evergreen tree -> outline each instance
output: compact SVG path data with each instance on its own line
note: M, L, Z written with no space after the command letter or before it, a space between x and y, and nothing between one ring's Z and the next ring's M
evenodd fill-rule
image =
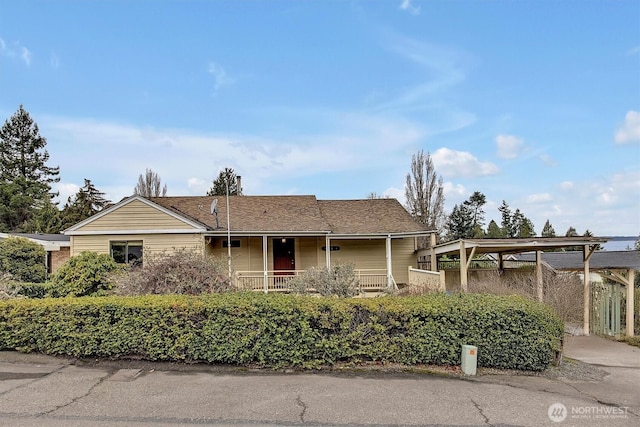
M516 209L511 219L511 222L513 234L511 237L522 238L534 237L536 235L532 221L525 216L519 209Z
M89 179L84 178L84 186L80 188L74 197L69 197L67 202L63 209L62 214L65 229L99 212L111 202L103 197L105 194L96 189Z
M472 214L473 222L473 231L471 237L477 238L481 238L485 235L483 230L485 218L484 216L485 214L483 207L486 203L486 196L482 193L478 191L475 191L464 204L469 208Z
M487 231L485 237L488 238L503 238L504 236L503 231L494 220L491 220L487 228Z
M134 195L139 195L146 198L155 197L165 197L167 193L167 188L166 183L163 187L161 184L161 179L158 174L149 169L146 170L144 175L139 175L138 182L134 190Z
M36 233L46 233L55 234L63 230L62 214L55 203L51 201L44 201L37 204L34 214L27 226L27 232Z
M474 231L473 216L473 212L465 202L460 205L455 205L446 223L447 233L447 239L450 240L464 239L473 237Z
M207 192L206 196L226 196L227 192L227 183L228 187L229 195L242 195L242 189L238 187L238 178L233 169L231 168L226 168L220 172L217 178L213 181L211 189Z
M556 237L556 233L552 225L551 224L549 219L547 219L545 223L541 233L541 237Z
M51 193L51 184L59 181L59 167L51 167L47 166L49 155L46 149L46 139L40 135L38 127L25 109L21 106L10 119L6 120L0 131L0 201L3 207L0 211L0 228L9 231L24 231L35 212L35 207L38 202L49 201L56 195Z
M583 235L583 237L594 237L594 235L588 228ZM596 244L595 246L595 250L602 250L602 246L600 244Z
M513 225L512 218L513 216L509 206L504 199L501 205L498 209L501 214L502 219L501 222L502 237L506 238L510 238L515 237L516 233Z
M565 236L566 237L579 237L579 235L574 227L570 226L568 230L566 231Z

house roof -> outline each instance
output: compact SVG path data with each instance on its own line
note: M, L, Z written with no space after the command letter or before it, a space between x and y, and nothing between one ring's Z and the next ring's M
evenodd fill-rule
M288 233L303 232L307 233L364 235L379 234L422 233L426 234L430 231L414 221L396 199L336 200L318 200L311 195L299 196L229 196L230 222L232 232L277 232ZM223 196L185 196L183 197L162 197L149 199L153 202L180 215L203 224L212 232L222 232L227 230L227 198ZM217 199L218 216L211 214L211 203Z
M10 237L20 237L28 239L43 246L48 250L59 250L60 247L70 246L70 237L62 234L36 233L0 233L0 239L4 239Z
M347 200L317 200L322 215L329 224L333 234L382 234L407 233L414 232L419 233L428 231L425 227L415 221L396 199L383 199Z
M627 269L640 270L640 251L595 251L590 259L589 264L591 270L608 270ZM584 268L583 259L583 255L581 251L573 251L569 252L542 252L542 261L557 270L581 270ZM523 261L535 261L535 254L526 253L526 254L517 255L516 258Z
M313 231L324 232L330 231L330 227L321 214L315 196L229 196L229 203L231 230L249 232L253 231L292 232L309 232ZM227 200L225 196L184 196L182 197L169 197L151 198L150 200L157 204L205 225L210 231L227 230ZM211 213L211 203L217 199L218 223L215 215Z

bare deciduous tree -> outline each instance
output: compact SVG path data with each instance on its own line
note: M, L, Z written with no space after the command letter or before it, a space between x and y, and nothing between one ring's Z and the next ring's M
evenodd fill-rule
M415 220L433 230L441 231L445 220L443 179L437 174L430 154L421 150L412 156L411 168L411 172L407 174L405 187L406 207L409 213L413 216Z
M154 172L150 169L146 169L144 176L143 174L139 175L138 182L134 190L134 195L137 195L145 197L165 197L167 192L167 188L166 183L163 187L161 184L161 179L158 174Z

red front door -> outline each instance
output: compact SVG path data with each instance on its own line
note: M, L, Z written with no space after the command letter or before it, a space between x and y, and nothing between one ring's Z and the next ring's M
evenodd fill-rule
M276 275L294 274L290 271L295 270L295 247L293 238L277 238L273 240L274 270Z

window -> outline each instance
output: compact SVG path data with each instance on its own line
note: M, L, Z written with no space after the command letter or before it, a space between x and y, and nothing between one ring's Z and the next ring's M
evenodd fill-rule
M234 248L239 248L240 246L240 240L231 240L231 247ZM228 248L228 242L227 240L223 240L222 243L222 247L224 248Z
M111 257L118 263L129 263L137 265L142 263L143 250L142 241L115 241L110 243L110 249Z

